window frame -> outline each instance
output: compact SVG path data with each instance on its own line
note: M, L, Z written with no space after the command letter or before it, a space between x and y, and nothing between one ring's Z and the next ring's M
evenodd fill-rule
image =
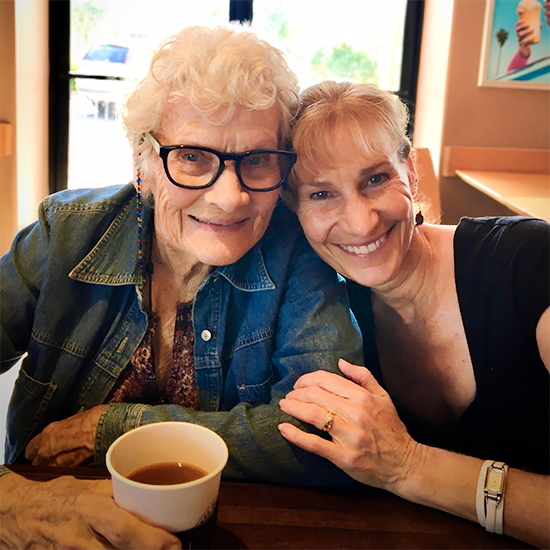
M106 77L74 74L70 73L70 0L49 0L49 48L50 68L49 91L49 165L48 173L50 194L65 189L68 183L69 135L69 109L70 95L69 82L71 78L122 79L117 77ZM425 0L407 0L403 45L403 51L400 89L395 92L408 106L410 113L408 135L413 136L414 122L424 8ZM253 0L230 0L230 17L239 19L251 13Z

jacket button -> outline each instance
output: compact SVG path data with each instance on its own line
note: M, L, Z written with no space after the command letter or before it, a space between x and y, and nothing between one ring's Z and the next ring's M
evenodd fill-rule
M208 341L212 338L212 335L210 331L208 330L203 330L201 333L201 337L203 341L207 342Z

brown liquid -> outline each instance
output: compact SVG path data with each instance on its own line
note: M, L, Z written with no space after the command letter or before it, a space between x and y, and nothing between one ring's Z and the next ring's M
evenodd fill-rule
M197 466L186 463L174 462L165 462L163 463L152 464L138 469L126 477L129 479L141 483L153 485L171 485L189 482L196 480L207 475L205 470Z

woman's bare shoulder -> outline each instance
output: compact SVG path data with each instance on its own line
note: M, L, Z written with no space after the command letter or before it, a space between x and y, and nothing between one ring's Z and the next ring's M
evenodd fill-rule
M454 237L457 227L456 225L445 225L425 224L418 228L422 236L430 243L432 247L441 252L447 250L452 251Z

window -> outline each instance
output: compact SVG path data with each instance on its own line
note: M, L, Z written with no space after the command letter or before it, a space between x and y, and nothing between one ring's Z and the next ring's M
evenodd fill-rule
M252 13L251 30L284 52L302 87L324 79L369 81L396 92L407 102L413 116L423 5L422 0L337 0L199 0L156 0L153 9L149 0L50 0L50 55L51 59L50 106L50 188L52 192L65 188L91 187L130 182L132 178L132 157L120 120L120 106L125 93L146 71L151 53L165 37L188 25L227 25L230 18L250 19Z

